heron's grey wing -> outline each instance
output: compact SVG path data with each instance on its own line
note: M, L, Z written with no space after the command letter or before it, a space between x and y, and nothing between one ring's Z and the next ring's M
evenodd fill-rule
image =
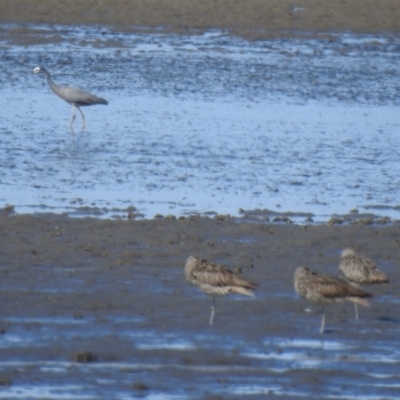
M66 86L62 86L58 88L58 92L59 96L68 102L80 106L84 106L96 104L107 104L107 101L97 96L91 94L81 89L76 87Z

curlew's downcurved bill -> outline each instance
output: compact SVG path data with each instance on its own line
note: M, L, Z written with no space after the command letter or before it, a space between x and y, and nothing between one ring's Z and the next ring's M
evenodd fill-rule
M306 267L300 267L296 269L294 276L294 286L297 293L301 296L312 302L324 305L323 309L320 333L324 332L325 319L324 306L331 303L347 301L359 304L367 307L370 303L365 299L373 296L370 293L366 292L344 280L337 278L320 274Z
M76 109L78 109L82 117L82 122L83 126L82 130L84 130L86 126L85 118L83 113L79 107L101 104L107 105L108 101L100 97L94 95L79 88L70 86L60 86L55 83L52 79L48 71L43 67L35 67L32 72L36 74L40 72L44 74L49 85L52 91L58 96L73 106L73 112L70 123L70 128L73 132L73 123L75 119L76 113Z
M347 248L343 250L340 259L339 268L346 280L354 284L360 285L361 284L389 283L389 281L386 275L377 268L375 262L364 256L357 254L352 248ZM357 303L355 303L355 318L358 319L358 312Z
M211 295L213 299L209 324L212 325L215 312L215 296L224 296L233 293L249 296L254 296L253 291L257 285L240 277L230 270L218 264L204 260L194 256L190 256L187 260L184 269L186 280L198 287L205 293Z

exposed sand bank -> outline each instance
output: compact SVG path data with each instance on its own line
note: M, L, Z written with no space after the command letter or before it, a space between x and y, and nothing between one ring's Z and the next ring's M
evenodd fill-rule
M348 31L362 33L396 32L400 31L400 9L396 0L383 0L379 2L368 0L343 0L339 1L311 0L292 1L288 0L252 0L248 1L236 0L153 0L149 1L101 0L94 2L67 0L60 1L40 0L2 0L0 12L0 23L70 24L75 25L88 24L111 25L117 30L134 29L141 27L154 28L162 27L171 31L184 32L191 30L224 29L251 39L285 35L289 32L327 32Z

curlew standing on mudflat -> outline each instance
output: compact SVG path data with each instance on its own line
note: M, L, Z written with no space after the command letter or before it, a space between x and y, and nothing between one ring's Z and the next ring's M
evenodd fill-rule
M389 281L386 275L377 268L375 262L368 258L357 254L354 250L350 248L343 249L340 259L339 268L348 282L358 285L368 283L388 283ZM357 303L355 303L355 318L358 319L358 310Z
M322 304L323 306L320 334L324 332L325 320L325 314L324 309L326 304L330 304L336 302L348 301L366 306L370 305L365 298L373 296L371 294L366 292L342 279L319 274L306 267L300 267L296 269L294 276L294 286L297 293L301 296L312 302Z
M213 298L209 323L212 325L215 312L215 296L224 296L228 294L233 293L249 296L254 296L251 290L255 289L256 285L240 277L228 269L218 264L206 261L194 256L190 256L187 260L184 269L186 280L200 288L203 292L212 296Z

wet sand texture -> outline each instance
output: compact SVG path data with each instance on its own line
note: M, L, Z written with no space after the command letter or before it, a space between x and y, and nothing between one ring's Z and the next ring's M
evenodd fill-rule
M357 381L357 394L393 395L391 385L396 378L399 321L398 316L400 269L399 227L329 226L299 226L257 223L237 223L230 219L191 218L178 220L119 221L71 218L53 215L12 217L0 215L0 265L2 306L0 312L0 340L2 356L0 378L9 382L9 396L20 387L39 387L44 398L44 384L63 387L66 383L95 398L106 398L114 392L132 393L132 387L145 387L155 393L191 395L200 398L210 398L210 393L221 393L220 398L231 398L231 390L246 390L247 386L271 387L283 393L294 393L296 399L307 398L307 393L325 393L327 385L341 385L341 396L352 397L353 383ZM360 310L360 320L355 322L352 304L333 305L326 308L326 335L318 334L321 317L316 306L308 314L309 303L294 292L293 273L299 265L307 265L321 272L338 276L339 251L350 245L374 259L392 280L390 284L371 288L375 296L370 307ZM258 284L255 298L229 297L219 299L213 326L209 327L210 298L188 283L184 276L184 261L192 253L234 269L242 267L243 276ZM324 349L325 342L340 347L335 350ZM283 368L285 372L274 373L270 368ZM388 374L383 386L379 375ZM324 379L308 380L316 374ZM98 385L103 378L108 385ZM74 389L64 388L70 395Z
M273 292L284 294L279 307L298 312L301 317L304 303L294 294L293 275L296 268L303 264L324 273L339 277L339 259L342 248L352 246L377 261L379 268L387 274L391 284L372 287L374 293L387 293L398 298L400 249L398 242L399 226L369 227L355 225L347 226L295 226L287 224L238 223L231 219L215 219L195 217L183 219L137 220L99 220L88 218L76 219L50 214L41 216L0 216L1 249L0 262L3 272L2 287L13 283L7 277L16 274L28 284L30 275L36 279L35 269L40 268L70 272L64 276L66 284L77 273L82 274L84 281L102 280L102 273L116 275L110 285L110 294L116 307L121 299L140 290L147 290L141 286L139 276L148 269L157 269L157 275L152 278L154 287L172 284L178 290L172 297L186 298L179 313L170 309L173 314L185 313L193 293L197 290L184 280L184 265L187 257L193 254L222 264L231 269L242 267L244 278L261 285L257 290L257 297L274 299ZM32 281L31 291L24 293L16 292L16 296L22 296L19 302L2 310L3 315L16 315L26 312L30 296L37 291ZM394 305L387 301L362 312L372 318L382 315L396 316ZM210 299L201 294L200 308L193 315L204 315L204 319L199 322L200 326L207 322ZM124 294L119 290L125 279L135 279ZM130 314L146 312L132 304ZM87 295L93 291L93 299L97 288L87 284ZM150 306L151 312L156 318L158 310ZM47 282L55 290L57 283ZM148 289L149 299L156 298ZM70 309L80 309L78 303ZM347 317L352 318L352 309ZM56 304L53 312L58 313ZM79 298L70 300L79 302ZM289 320L284 325L291 325ZM302 325L296 328L302 330ZM55 296L62 296L61 292Z
M343 0L339 1L311 0L294 1L286 0L252 0L248 1L236 0L155 0L149 1L101 0L94 2L67 0L61 1L39 0L32 1L20 0L3 0L1 4L0 23L29 23L90 24L113 25L118 29L143 26L150 27L165 27L173 31L180 31L190 29L226 29L253 38L284 34L288 31L320 31L324 32L349 31L364 33L399 31L400 25L400 10L397 0L383 0L378 2L374 0Z
M365 395L393 399L398 395L398 355L400 268L399 226L295 226L287 224L239 223L229 218L200 218L140 220L119 220L73 219L62 215L14 216L0 214L0 289L3 305L0 310L0 333L1 355L0 383L12 399L20 388L39 387L41 397L54 398L54 393L45 394L49 384L56 387L68 384L81 395L89 394L94 398L112 398L118 393L150 392L201 398L233 398L231 389L242 398L258 398L290 393L298 400L324 394L329 398L352 398ZM120 30L164 27L169 31L185 32L189 30L226 29L251 39L312 31L392 32L399 32L400 12L397 1L306 1L199 1L160 0L156 1L97 1L90 5L88 1L4 0L0 4L0 23L92 24L111 25ZM353 309L350 304L334 305L326 310L326 335L319 335L320 316L316 306L308 313L309 304L294 292L293 275L297 266L306 265L323 273L337 276L340 251L348 245L377 261L392 283L371 288L374 295L369 308L360 310L360 321L354 321ZM185 281L183 268L186 258L192 254L223 264L232 269L241 268L246 279L258 284L255 299L224 298L219 300L214 326L208 325L210 299ZM252 390L260 386L259 392L244 396L246 386Z

